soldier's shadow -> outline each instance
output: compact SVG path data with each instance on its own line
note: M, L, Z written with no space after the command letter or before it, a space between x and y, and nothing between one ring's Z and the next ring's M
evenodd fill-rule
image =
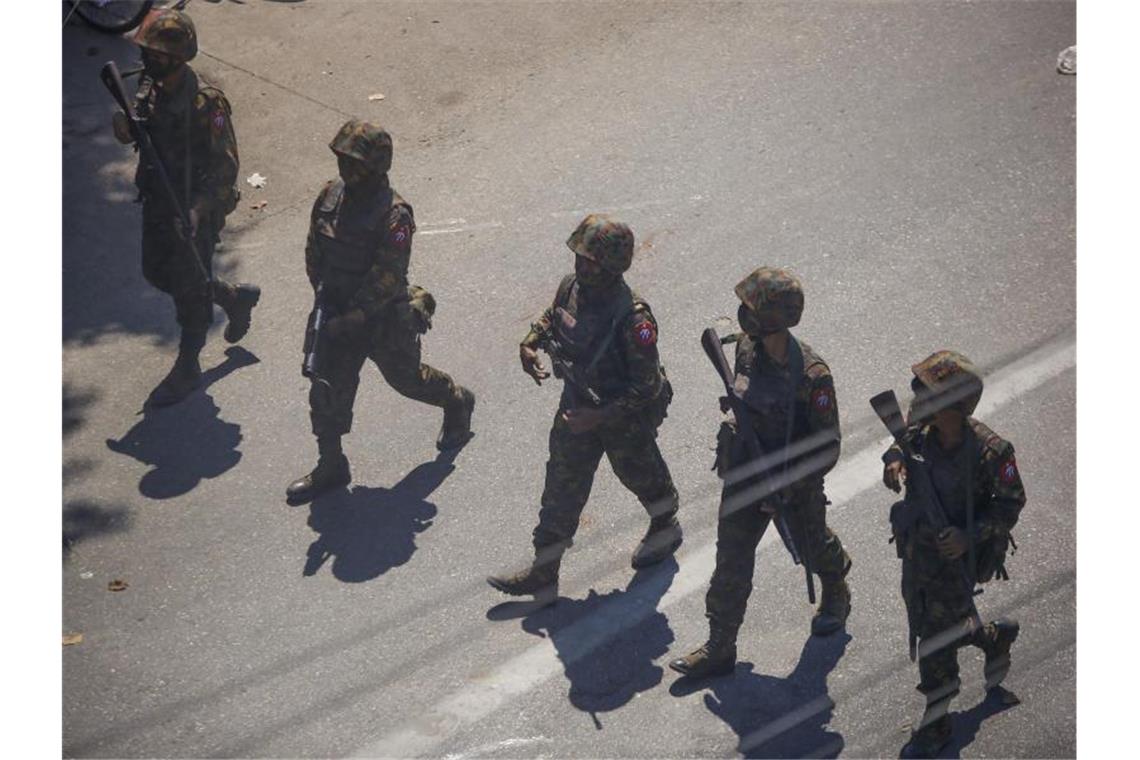
M204 479L217 477L237 464L242 455L237 449L242 440L240 425L219 419L220 410L207 391L209 387L234 371L260 362L254 354L238 345L226 349L226 360L203 373L201 386L179 404L163 408L144 407L141 420L119 439L106 439L108 449L152 466L140 480L138 487L141 494L152 499L165 499L180 496L192 490Z
M597 728L603 728L596 714L619 709L639 693L655 687L662 681L663 669L654 662L666 654L675 638L666 617L657 607L679 569L676 559L672 558L634 574L625 589L598 594L592 589L584 599L559 598L556 604L530 613L523 618L522 627L528 633L550 639L563 665L566 677L570 681L569 701L577 709L590 714ZM487 614L490 619L502 618L502 614L493 609Z
M697 681L683 677L674 682L669 691L675 696L685 696L706 686L712 692L704 696L705 705L712 713L726 722L739 736L738 750L744 757L755 758L782 757L836 757L844 746L843 735L825 728L832 718L834 703L828 694L827 677L841 658L851 637L845 631L828 637L808 637L794 671L784 678L754 673L752 663L738 662L732 676Z
M953 726L953 740L938 756L944 758L960 758L962 751L974 741L984 721L1019 704L1019 699L1011 692L1000 686L987 692L983 700L967 711L956 711L951 714Z
M435 460L420 464L391 488L358 486L320 495L311 504L308 524L318 535L308 549L303 575L312 577L327 561L332 560L332 573L338 580L351 583L365 582L409 561L416 549L416 535L430 528L437 511L436 505L426 500L455 469L454 462L458 449L437 455Z

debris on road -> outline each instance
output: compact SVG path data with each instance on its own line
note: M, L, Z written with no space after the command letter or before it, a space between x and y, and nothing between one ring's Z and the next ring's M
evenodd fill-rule
M117 592L122 591L128 588L128 582L119 579L115 579L108 583L108 590L112 592Z
M381 93L374 93L376 94L369 95L368 98L369 101L380 101L385 99L385 95Z
M1059 73L1065 75L1076 75L1076 44L1065 49L1058 55L1056 68Z
M85 571L80 573L80 579L89 579L93 577L93 572L89 571Z
M268 200L261 200L251 204L251 208L255 210L263 210L268 204Z
M82 633L74 633L72 634L64 634L62 638L62 646L70 646L80 644L84 638Z
M253 187L258 188L264 188L267 182L267 178L255 172L246 179L246 182Z

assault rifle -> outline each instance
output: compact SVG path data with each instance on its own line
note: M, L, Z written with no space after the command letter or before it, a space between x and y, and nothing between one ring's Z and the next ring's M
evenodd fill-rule
M701 345L717 372L724 386L727 399L736 421L737 436L743 441L749 461L758 460L766 454L761 445L753 424L750 410L734 390L734 372L725 355L722 344L733 341L732 337L722 340L711 326L702 332ZM816 601L814 582L808 558L801 553L784 511L785 505L782 499L769 497L777 503L773 520L780 538L791 555L795 564L803 564L805 572L809 601L814 605ZM783 470L787 465L787 457L784 451Z
M900 524L909 525L922 516L938 536L951 526L930 476L925 459L913 449L906 437L907 427L894 391L890 390L878 394L870 399L870 403L876 414L891 434L903 455L906 466L907 482L906 500L902 503L910 506L908 513L901 517ZM969 553L955 561L958 580L970 601L969 615L961 632L942 632L939 637L948 639L940 645L945 645L963 635L967 635L981 628L982 623L973 598L982 591L975 589L975 579L973 575L973 558L974 550L972 532L968 530ZM917 635L912 626L909 635L910 658L914 662L917 652ZM935 649L940 648L936 643L923 641L923 649Z
M318 368L321 352L324 342L324 331L330 316L330 310L324 298L324 283L318 283L315 293L313 307L309 315L305 331L302 366L302 375L314 382L329 386L328 381L321 376Z
M572 389L596 407L602 406L602 399L592 387L583 368L578 364L566 357L564 349L554 335L553 330L549 327L544 327L537 332L538 338L537 346L541 348L550 356L552 371L554 376L565 381Z
M158 183L164 198L174 212L180 228L180 235L186 243L184 250L193 260L197 270L207 285L212 285L212 277L202 260L195 241L190 233L192 227L189 214L182 204L157 150L153 143L147 130L145 120L139 115L126 91L121 75L115 62L109 61L101 68L101 80L126 116L130 133L143 158L158 179Z

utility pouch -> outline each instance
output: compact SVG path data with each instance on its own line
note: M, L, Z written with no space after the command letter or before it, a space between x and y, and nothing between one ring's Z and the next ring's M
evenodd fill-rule
M432 320L436 307L436 301L430 292L416 284L408 287L408 309L406 313L406 317L412 329L418 334L426 333L432 326Z
M667 415L668 408L673 398L673 390L670 382L665 373L664 367L660 367L663 380L662 386L657 396L649 406L647 414L647 421L649 425L655 429L660 427Z
M1005 569L1005 561L1010 543L1010 536L996 536L977 545L976 566L977 582L982 583L990 581L996 577L1005 580L1009 579Z

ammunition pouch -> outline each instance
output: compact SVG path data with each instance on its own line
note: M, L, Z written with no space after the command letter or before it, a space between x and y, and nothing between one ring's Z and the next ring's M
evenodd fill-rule
M671 384L662 366L661 370L663 380L661 388L657 396L649 406L645 416L648 424L655 429L660 427L667 415L668 407L673 398L673 390Z
M432 328L432 321L436 308L436 302L432 294L421 286L411 285L408 289L407 309L401 310L400 316L413 331L418 334L423 334Z

